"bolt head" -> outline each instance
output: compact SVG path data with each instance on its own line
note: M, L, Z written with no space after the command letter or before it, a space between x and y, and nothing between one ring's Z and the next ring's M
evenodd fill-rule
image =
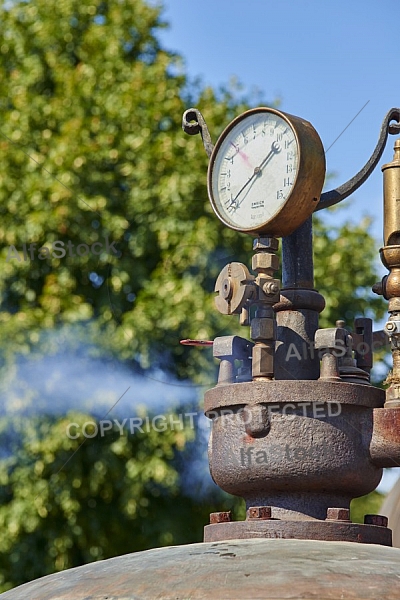
M385 527L389 526L388 525L388 519L386 516L380 515L368 514L364 516L364 524Z
M278 250L279 244L279 240L275 238L271 237L259 237L261 238L256 238L253 242L253 250L271 250L275 251Z
M232 520L231 515L231 511L226 511L228 512L221 512L211 513L210 516L210 524L214 524L233 521Z
M268 282L263 285L263 292L268 296L273 296L279 293L280 289L279 290L279 286L276 282L272 281L273 282Z
M250 507L247 511L247 520L251 520L255 519L262 520L267 520L271 519L271 506L260 506L256 507Z
M329 508L328 507L326 520L339 521L350 521L350 510L345 508Z

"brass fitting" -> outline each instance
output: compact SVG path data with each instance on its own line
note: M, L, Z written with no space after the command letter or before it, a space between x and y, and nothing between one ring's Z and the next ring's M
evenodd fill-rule
M280 300L280 280L273 277L274 271L279 269L279 259L276 253L278 246L278 240L274 238L258 238L254 241L253 248L257 253L252 257L252 269L258 273L255 282L257 291L254 303L258 306L255 316L251 321L251 337L255 343L252 353L252 373L253 379L272 379L274 375L274 357L276 333L276 321L272 306Z
M251 322L251 332L250 337L255 341L267 339L275 339L275 318L253 318Z
M271 270L270 276L275 271L279 269L279 257L275 254L268 252L258 252L257 254L253 255L252 260L252 270L256 271L259 270Z
M389 375L386 382L390 386L386 391L386 408L397 408L400 404L400 299L400 138L394 143L394 160L382 167L384 182L384 246L380 251L381 260L385 267L389 270L389 274L383 278L381 286L375 286L374 291L383 293L384 297L389 300L388 310L391 315L385 327L386 332L390 339L393 362L393 370Z
M393 161L382 166L384 182L384 246L392 246L400 244L400 207L398 203L400 203L400 139L396 139L394 146L394 156Z

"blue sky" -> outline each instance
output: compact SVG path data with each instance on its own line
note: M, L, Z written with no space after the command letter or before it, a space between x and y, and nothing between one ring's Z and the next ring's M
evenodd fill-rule
M400 80L398 76L399 44L395 24L400 18L400 2L396 0L356 0L331 2L318 0L245 0L165 0L164 18L170 23L170 28L162 34L162 40L167 47L183 55L189 77L200 76L205 84L219 86L235 75L249 90L256 86L267 100L281 99L282 110L309 120L319 132L325 148L329 147L367 102L363 110L327 153L327 169L337 174L330 187L340 185L350 178L365 164L375 147L383 118L389 109L400 105ZM382 234L382 175L378 167L369 181L346 202L348 209L329 217L341 221L346 217L358 220L368 212L374 219L372 231L380 245ZM392 160L394 136L390 137L380 165ZM206 119L208 107L201 107Z
M218 87L236 76L246 89L258 88L266 100L281 99L281 110L307 119L315 126L326 150L343 131L362 108L361 113L327 152L327 170L337 174L329 187L338 186L354 176L369 158L376 144L383 118L390 108L400 106L399 48L398 25L400 21L400 0L338 0L334 1L308 0L165 0L164 17L171 25L160 37L167 48L176 51L184 57L189 78L201 77L203 83ZM332 222L341 222L346 218L357 222L367 213L373 218L372 232L378 244L382 245L382 175L379 167L392 160L395 136L389 136L387 147L378 167L370 178L345 204L346 208L327 217ZM397 474L392 470L391 477L387 471L382 489L389 489ZM207 106L200 107L207 120Z

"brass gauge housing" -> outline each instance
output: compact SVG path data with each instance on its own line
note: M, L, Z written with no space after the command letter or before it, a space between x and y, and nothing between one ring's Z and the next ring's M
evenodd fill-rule
M319 135L310 123L300 118L266 107L259 107L245 112L230 123L221 135L211 155L208 172L208 192L211 204L217 216L226 226L239 231L256 235L260 234L278 237L287 236L298 228L314 211L319 201L325 177L325 154Z

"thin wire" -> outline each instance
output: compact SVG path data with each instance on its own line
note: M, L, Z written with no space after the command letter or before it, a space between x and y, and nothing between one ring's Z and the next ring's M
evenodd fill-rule
M370 101L369 99L365 104L353 118L349 123L343 130L339 135L332 143L325 152L325 155L329 150L343 134L358 116L364 109Z

